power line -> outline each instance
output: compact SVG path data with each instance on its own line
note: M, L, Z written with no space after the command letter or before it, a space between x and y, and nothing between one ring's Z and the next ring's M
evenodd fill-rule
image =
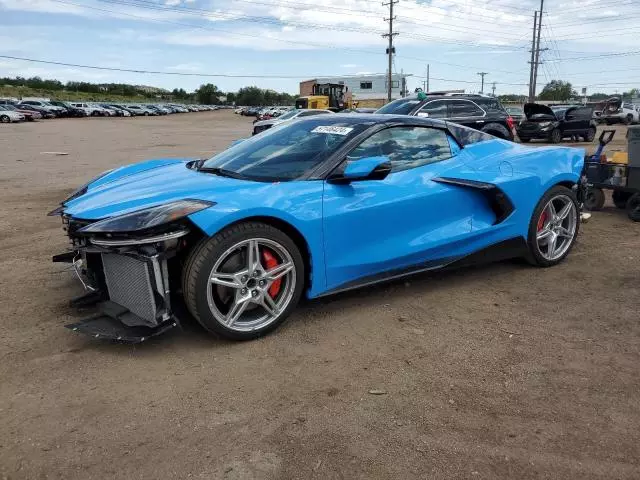
M112 67L105 67L92 65L69 63L5 55L0 55L1 58L37 63L88 69L110 71L144 74L153 74L177 76L202 77L239 78L256 78L263 79L267 78L276 79L326 78L333 75L297 75L263 74L259 75L253 74L226 74L218 73L214 74L208 73L182 72L174 72L160 71L141 69L135 69ZM363 75L342 75L342 77L359 77ZM383 75L380 73L372 73L371 76L376 75Z

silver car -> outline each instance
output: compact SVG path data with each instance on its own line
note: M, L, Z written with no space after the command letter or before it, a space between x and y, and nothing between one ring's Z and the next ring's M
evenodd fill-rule
M326 114L333 114L333 112L329 110L315 109L298 109L296 110L292 110L278 117L270 119L255 122L253 126L253 136L276 125L286 122L305 117Z

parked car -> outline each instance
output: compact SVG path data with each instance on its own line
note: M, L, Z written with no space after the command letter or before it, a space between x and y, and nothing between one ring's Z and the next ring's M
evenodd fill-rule
M604 106L602 117L607 125L611 125L615 123L623 123L627 125L640 122L640 113L635 109L633 104L629 103L623 103L621 99L616 97L607 100L605 107Z
M73 262L92 291L80 303L97 303L99 313L67 327L100 338L139 342L177 326L169 296L175 284L192 316L208 331L236 340L249 340L270 333L287 319L302 296L314 298L416 273L494 259L523 257L537 267L551 267L563 261L575 243L580 223L579 204L572 186L582 193L580 180L584 162L584 149L549 147L544 149L514 148L511 142L448 122L404 115L320 115L292 122L240 143L208 159L158 159L122 167L100 175L66 199L50 215L60 215L73 247L53 260ZM517 175L497 174L505 162Z
M64 114L58 116L78 118L88 116L85 110L74 107L70 104L66 102L58 101L49 101L48 103L59 108L64 109Z
M527 103L524 107L525 119L517 125L517 133L521 142L528 142L532 139L544 139L553 143L559 143L565 138L581 138L588 142L592 142L596 134L597 124L592 117L593 108L589 106L565 106L551 107L536 103Z
M0 104L0 109L8 110L16 112L23 115L26 121L30 121L39 120L43 118L41 113L33 110L21 109L11 104Z
M145 109L146 108L155 112L159 115L166 115L170 112L169 111L157 105L145 105Z
M514 140L514 120L504 109L497 98L480 95L427 95L422 93L417 95L398 99L387 104L375 112L379 114L399 114L446 120L484 132L506 140Z
M131 115L128 111L116 105L112 104L104 103L100 103L99 106L103 108L113 112L115 114L111 116L122 117L130 117Z
M16 105L17 109L38 112L44 119L48 119L55 118L55 114L51 110L37 106L28 104L21 104Z
M157 116L158 114L157 112L142 105L128 104L127 107L132 113L132 115L139 116Z
M80 102L70 102L70 105L75 108L80 109L86 112L87 116L104 116L104 112L103 109L88 103Z
M51 113L56 117L63 116L66 112L66 110L60 107L54 106L45 101L35 100L25 100L21 101L19 105L28 105L49 111Z
M373 108L366 108L362 107L364 108L355 108L342 110L337 113L375 113L377 109Z
M20 122L25 121L25 116L22 114L7 107L8 106L0 105L0 123L7 123Z
M272 127L272 126L277 125L300 118L304 118L317 115L332 114L334 113L330 110L312 109L301 109L297 110L292 110L276 118L266 120L258 121L253 124L253 135L257 134Z

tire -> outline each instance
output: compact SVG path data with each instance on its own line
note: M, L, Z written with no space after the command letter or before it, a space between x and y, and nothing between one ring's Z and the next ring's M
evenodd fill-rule
M520 138L520 142L523 143L528 143L532 140L529 138Z
M590 211L597 211L601 210L604 205L605 201L604 193L601 189L597 188L589 188L586 195L584 203L584 207Z
M11 121L11 120L8 115L3 115L1 116L0 117L0 123L10 123Z
M91 116L95 117L98 116L99 116L99 112L94 110L93 112L92 110Z
M482 132L490 134L499 138L507 140L511 140L512 138L507 128L502 125L498 123L490 123L486 125L481 129Z
M212 237L201 240L190 253L184 267L182 278L183 295L188 309L197 321L208 331L233 340L248 340L257 338L271 332L284 322L296 306L303 292L305 283L305 266L301 253L293 240L281 231L267 224L256 222L248 222L234 225L223 230ZM265 249L273 253L273 258L279 257L281 266L286 263L293 267L282 276L282 283L278 283L275 294L271 292L277 280L262 287L255 283L263 277L256 274L256 279L249 273L239 273L247 267L248 246L239 246L250 241L259 242L257 247L260 251L260 262L258 270L265 271L272 267L264 266ZM235 287L217 285L210 280L214 267L217 272L232 271L222 281L228 281L232 276L239 286ZM247 305L241 312L235 322L230 325L223 323L238 305L237 299L243 295L254 298L244 301ZM256 305L253 301L267 301L267 296L274 302L279 312L273 315L260 305ZM251 316L260 317L261 313L266 316L262 323L257 320L251 325ZM230 267L223 271L226 265Z
M561 142L562 140L562 135L559 129L555 128L551 133L550 138L550 142L556 144Z
M634 119L632 114L628 114L625 118L624 123L625 125L629 125L633 123L633 119Z
M575 194L571 189L557 185L546 192L535 207L529 226L527 241L529 253L527 259L532 265L540 267L551 267L563 261L572 249L579 232L580 221L579 208ZM553 223L549 223L549 211L547 207L552 200L559 210L555 210L559 216L562 212L562 208L567 207L567 215L560 225L566 231L572 233L571 238L557 235L554 244L558 246L557 257L548 254L549 250L549 239L543 236L546 232L550 235L560 227L555 227ZM546 239L547 245L541 245Z
M628 216L632 221L636 222L640 222L640 193L634 193L628 200L626 206Z
M144 116L149 116L149 112L144 112Z
M584 137L585 142L593 142L594 138L595 140L596 133L596 129L592 127L590 127L586 135Z
M632 195L631 193L622 191L614 191L612 195L612 199L616 207L620 209L626 209L628 201Z

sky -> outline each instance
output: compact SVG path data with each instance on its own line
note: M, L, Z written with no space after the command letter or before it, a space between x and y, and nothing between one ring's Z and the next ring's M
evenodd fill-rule
M243 86L253 85L296 94L300 81L317 77L386 72L387 66L386 48L388 40L381 36L388 28L389 7L376 0L157 0L0 0L0 76L38 76L66 81L114 82L193 90L203 83L213 83L224 91L234 91ZM534 10L540 7L538 0L400 0L394 7L395 49L394 72L410 74L408 88L422 87L429 64L431 90L460 89L477 93L481 87L479 72L485 72L485 92L490 92L495 81L495 94L527 93ZM538 75L538 93L550 79L569 80L578 91L614 93L640 87L640 0L547 0L541 33L542 61ZM2 57L17 57L79 65L164 72L174 75L110 71L30 62Z

